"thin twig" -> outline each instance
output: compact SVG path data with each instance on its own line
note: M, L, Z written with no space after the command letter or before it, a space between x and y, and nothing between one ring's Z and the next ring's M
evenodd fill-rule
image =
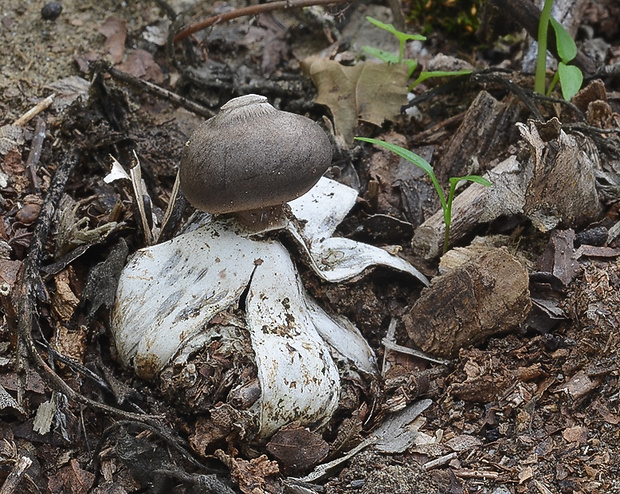
M435 363L443 365L449 365L451 361L433 357L426 354L418 350L400 345L388 340L387 338L382 339L382 343L387 349L416 357L425 360Z
M168 204L162 223L158 238L157 237L156 244L171 239L178 227L183 214L188 205L188 203L185 197L180 190L180 179L178 171L173 188L171 192Z
M575 105L569 101L562 98L558 98L541 94L534 92L532 95L533 99L553 104L558 104L563 105L571 109L577 116L580 120L585 122L586 119L582 111Z
M499 474L496 472L483 471L475 470L457 470L453 472L457 477L467 479L483 479L496 480L499 478Z
M215 115L215 112L179 95L147 81L142 80L110 66L106 70L115 80L123 82L149 93L168 100L196 114L209 118Z
M35 133L33 138L29 155L27 159L26 166L29 175L31 192L36 193L40 191L40 183L37 174L41 153L46 132L46 122L44 118L38 117L35 128Z
M52 104L56 94L52 94L40 102L15 121L13 125L19 126L23 126L29 122L33 118L46 109Z
M26 471L30 466L32 464L32 460L25 456L21 456L16 462L11 473L7 477L4 483L0 489L0 494L8 494L18 492L17 488L21 481Z
M526 106L535 119L542 121L543 117L533 100L536 94L531 90L527 90L509 79L501 76L500 74L489 71L484 71L479 73L475 73L472 77L472 81L478 84L481 82L488 81L499 83L505 87L519 98Z
M18 338L28 354L33 365L42 378L50 388L66 395L68 399L79 403L107 414L131 420L142 421L153 421L155 417L128 412L90 399L77 392L52 370L37 349L32 336L34 320L38 313L36 305L36 287L41 281L39 271L47 239L55 213L69 177L79 158L78 153L74 152L62 159L56 171L40 214L37 220L28 254L23 263L23 269L21 277L16 285L17 311L17 326Z
M253 5L210 17L202 21L188 26L175 35L173 41L176 43L199 31L218 23L225 22L239 17L253 15L270 12L278 10L285 10L293 8L300 8L319 5L339 4L348 2L352 0L284 0L263 4Z
M457 458L457 452L453 452L448 454L434 459L427 462L422 466L423 470L427 471L440 466L444 465Z
M157 5L162 9L169 19L173 20L176 18L177 14L175 10L164 0L154 0Z

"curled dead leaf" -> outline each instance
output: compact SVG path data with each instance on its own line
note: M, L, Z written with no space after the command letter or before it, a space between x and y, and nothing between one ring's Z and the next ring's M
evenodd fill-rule
M313 81L318 90L316 103L327 106L333 116L336 133L343 136L346 143L351 143L359 119L379 126L386 120L393 119L399 115L402 107L407 103L407 91L408 69L404 64L387 64L371 62L362 62L352 66L344 66L336 61L313 56L302 61L301 65L303 70Z

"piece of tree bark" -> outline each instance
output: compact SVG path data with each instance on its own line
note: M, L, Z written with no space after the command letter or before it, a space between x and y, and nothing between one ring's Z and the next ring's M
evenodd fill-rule
M597 150L591 140L566 134L560 127L559 121L553 119L547 124L540 125L540 133L533 121L527 126L519 123L519 129L530 149L530 158L511 156L484 175L494 186L488 187L473 183L453 201L450 237L451 245L467 236L478 225L488 223L501 217L525 214L539 230L546 232L560 225L569 228L580 227L598 219L603 209L598 195L594 173L600 166ZM445 230L442 211L438 211L415 230L411 245L417 255L430 260L440 254L443 245Z
M485 91L481 91L474 100L467 111L460 126L449 141L444 152L435 167L440 181L445 184L450 176L462 176L479 173L490 162L496 160L498 155L507 148L510 143L518 139L515 123L523 120L523 107L516 98L508 98L504 101L499 101Z
M455 357L461 348L484 341L489 336L515 328L525 321L531 308L528 271L505 248L490 250L479 258L434 279L430 287L424 290L409 312L402 319L409 336L416 346L425 352L438 357Z
M533 163L533 175L526 188L525 197L524 212L538 229L543 232L551 230L560 224L570 228L580 227L598 219L602 211L602 206L597 192L594 171L600 168L598 152L592 141L584 137L579 139L575 136L566 134L561 128L560 122L554 118L539 128L531 121L528 126L519 123L519 129L530 147Z

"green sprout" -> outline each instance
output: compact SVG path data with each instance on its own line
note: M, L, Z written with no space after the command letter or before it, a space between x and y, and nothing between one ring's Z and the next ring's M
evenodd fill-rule
M398 54L393 53L369 46L363 46L362 50L369 55L374 56L385 63L400 64L405 64L408 69L408 77L411 77L418 65L418 60L404 59L404 53L406 42L414 40L425 41L426 37L421 35L404 33L398 30L391 24L384 23L372 17L368 16L366 18L369 22L378 27L393 34L399 40L399 49ZM433 77L457 76L471 73L471 70L461 70L457 71L422 71L419 76L408 88L409 91L422 82Z
M417 60L404 59L404 53L406 42L414 40L425 41L426 37L421 35L404 33L395 28L392 24L387 24L367 15L366 19L372 24L380 28L393 34L399 42L399 49L398 54L391 53L374 47L366 46L362 47L363 51L368 54L376 57L385 63L406 64L408 68L408 76L411 77L418 64Z
M568 64L577 56L577 49L573 39L560 23L551 17L551 11L553 0L545 0L538 28L538 49L535 79L535 91L541 94L545 94L546 57L547 49L547 36L549 23L553 27L556 37L556 47L560 59L557 70L546 94L549 95L559 80L561 84L562 95L568 102L579 90L583 82L583 75L580 69L574 65Z
M447 200L432 167L427 161L420 156L400 146L377 139L362 137L356 137L355 139L382 147L396 154L422 169L430 178L438 194L443 212L445 227L445 233L443 249L444 255L447 251L449 246L452 205L457 185L462 181L471 181L486 186L492 186L491 182L481 176L471 175L460 177L453 177L449 178L450 186L449 192Z

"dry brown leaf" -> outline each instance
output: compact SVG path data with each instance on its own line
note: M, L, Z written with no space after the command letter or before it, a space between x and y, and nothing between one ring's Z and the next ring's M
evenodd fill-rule
M12 186L17 194L24 194L29 186L29 181L25 166L23 161L21 152L16 147L8 151L4 157L4 161L0 165L0 171L3 171L8 177L8 185Z
M601 382L600 378L591 379L584 371L578 371L562 388L563 391L567 392L570 397L574 400L579 400L581 399L593 391L599 386Z
M606 406L599 402L596 402L593 407L600 415L603 420L609 424L616 425L620 424L620 418L618 415L611 413L609 409Z
M297 426L289 426L277 432L266 446L267 451L280 462L284 468L291 469L298 471L309 469L324 459L329 452L329 446L327 442L323 440L321 436L303 427Z
M80 300L73 292L70 285L70 274L68 270L64 270L55 276L56 291L53 298L53 309L56 314L61 320L66 322L70 320L79 304Z
M309 57L302 62L302 68L313 81L318 90L317 103L328 107L333 116L336 133L343 136L346 142L352 142L358 119L380 126L386 120L392 119L399 115L402 107L407 101L407 68L403 65L393 65L370 62L363 62L353 66L344 66L336 61L315 57Z
M531 467L532 466L528 466L520 472L518 476L519 478L519 484L521 484L526 481L532 478L533 476L533 471Z
M273 492L272 485L273 480L267 477L279 474L279 468L277 462L269 460L265 454L249 461L233 457L228 455L222 450L217 450L214 455L229 468L232 479L236 482L240 490L245 494L261 494Z
M69 494L87 494L94 483L95 475L81 468L77 460L74 459L67 465L50 478L48 486L48 492L59 493L61 492Z
M588 428L581 426L573 426L565 429L562 434L563 438L567 441L573 443L586 443L588 436Z
M130 52L125 62L118 65L118 69L131 75L137 78L148 80L159 84L163 82L164 78L163 73L160 67L155 61L152 54L144 50L139 49Z
M118 64L122 61L125 51L125 43L127 35L127 26L125 21L115 16L110 16L99 29L99 32L106 37L105 48L108 53L109 53L114 64Z
M17 279L17 276L21 267L22 263L21 261L0 259L0 284L6 284L9 286L2 290L10 292Z
M446 442L446 446L447 446L454 451L458 452L463 451L467 451L473 449L482 445L482 441L476 437L468 434L462 434L452 438Z
M52 344L55 349L60 353L80 363L84 363L84 358L86 351L86 338L87 334L84 325L75 330L68 329L63 326L59 326L56 330L54 340Z

